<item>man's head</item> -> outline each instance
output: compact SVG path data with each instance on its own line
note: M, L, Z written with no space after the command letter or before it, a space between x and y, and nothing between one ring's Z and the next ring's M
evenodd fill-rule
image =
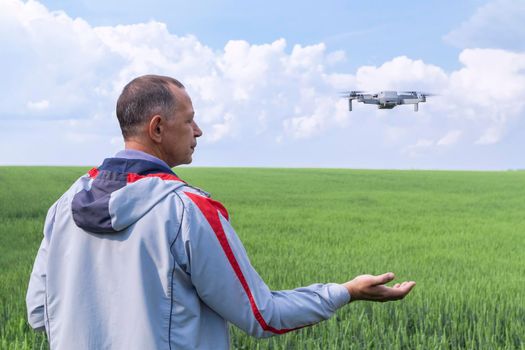
M163 160L171 167L182 164L188 164L193 160L191 156L196 145L196 138L203 134L193 119L194 113L191 100L182 84L177 80L169 77L152 75L137 77L125 86L117 102L117 116L127 148L136 149L149 153Z

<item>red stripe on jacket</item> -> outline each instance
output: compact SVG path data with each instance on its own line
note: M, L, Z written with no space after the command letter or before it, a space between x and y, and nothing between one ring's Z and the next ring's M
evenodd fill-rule
M145 175L140 175L136 173L128 173L127 176L127 183L133 183L144 178L150 178L154 177L159 178L163 180L180 181L185 183L185 182L176 176L171 174L163 173L157 173ZM98 176L99 172L98 167L97 169L96 167L91 169L88 173L89 177L93 179L94 179Z
M99 172L99 170L95 167L96 168L92 168L88 173L89 177L93 179L97 177Z
M260 325L265 331L269 331L277 334L281 334L301 328L301 327L290 329L277 329L270 326L266 323L255 302L255 300L247 282L230 246L220 220L218 213L219 212L226 218L228 218L226 210L222 204L209 198L198 195L188 192L184 192L197 206L201 211L212 228L228 260L244 290L249 300L252 312Z

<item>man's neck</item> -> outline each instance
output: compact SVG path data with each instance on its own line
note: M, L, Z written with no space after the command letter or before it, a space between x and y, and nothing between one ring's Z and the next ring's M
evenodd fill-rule
M160 165L169 169L170 169L169 165L166 162L159 158L149 153L136 149L130 148L126 148L126 149L118 152L115 156L115 158L136 159L140 159L149 161Z
M136 140L126 140L125 143L125 149L128 150L134 150L143 152L151 155L164 161L161 152L154 147L152 147L141 142Z

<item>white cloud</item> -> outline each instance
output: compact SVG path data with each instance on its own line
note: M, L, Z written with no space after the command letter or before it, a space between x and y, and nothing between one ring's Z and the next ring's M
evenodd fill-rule
M27 106L30 110L44 110L49 108L49 101L47 100L42 100L38 101L28 101Z
M515 53L497 49L464 49L458 58L463 67L448 74L439 67L405 57L397 57L377 67L367 66L359 68L356 75L357 88L372 91L392 89L400 90L413 88L440 94L439 96L431 98L421 106L419 114L413 116L413 123L431 122L437 127L456 123L452 127L462 134L472 135L477 143L497 143L504 137L510 125L522 118L525 111L525 53ZM435 130L429 132L433 138ZM388 114L401 113L392 111ZM408 125L407 129L414 128Z
M378 67L372 66L363 66L358 69L356 75L356 82L358 90L369 90L373 91L390 90L418 90L423 91L434 90L434 92L440 92L447 83L447 75L441 68L430 64L426 64L420 60L413 60L405 56L396 57L389 61Z
M502 141L525 112L525 54L498 49L464 49L459 56L460 69L448 73L438 66L404 56L395 57L379 66L362 66L353 73L331 71L346 57L343 51L330 52L324 43L306 46L295 45L290 48L283 37L267 44L256 45L240 40L229 41L222 50L213 50L191 35L179 36L169 32L166 24L154 21L129 25L94 27L80 18L73 19L63 12L51 12L36 1L3 0L0 4L0 42L3 51L0 73L5 79L0 96L0 121L41 120L41 129L52 142L68 144L72 152L86 154L93 150L93 143L113 150L122 145L114 111L115 101L123 86L135 76L152 73L174 76L186 85L195 106L197 121L205 133L198 145L209 144L216 148L230 142L247 145L239 148L266 146L287 147L318 137L320 149L327 148L332 153L339 152L339 143L345 145L346 149L360 149L355 140L368 140L373 148L386 144L389 152L413 157L439 151L446 152L463 144L480 145L495 145ZM370 90L422 90L441 94L421 106L418 114L405 107L380 112L372 106L355 103L353 112L348 112L347 101L338 97L338 91L355 89ZM341 139L327 141L319 135L335 135L343 129Z
M234 114L229 113L225 113L222 123L216 123L211 126L211 131L208 137L209 142L216 142L224 138L234 130L235 118Z
M5 0L0 6L5 31L1 42L8 54L1 69L16 93L5 97L0 112L4 117L31 118L34 113L44 111L50 119L92 119L96 116L113 114L114 102L123 86L131 79L141 74L154 73L175 76L188 85L198 111L202 112L201 126L209 133L209 142L235 136L240 127L244 134L261 133L259 113L265 112L264 125L265 132L279 133L283 121L315 115L318 125L328 125L323 119L329 119L334 123L343 120L333 107L338 101L335 88L350 75L342 74L327 74L324 67L344 59L343 52L327 53L324 44L305 46L295 45L290 53L286 53L286 42L283 38L269 44L252 45L244 41L229 41L223 51L215 52L201 43L193 36L180 37L170 33L164 23L152 22L110 27L93 27L79 18L73 19L63 12L51 12L36 1L23 2L15 0ZM329 96L333 104L323 112L310 100L316 95ZM292 122L290 131L291 135L303 132L293 129L295 125L302 130L303 123ZM27 64L17 64L14 72L10 68L21 57ZM296 106L301 106L302 115L293 112ZM323 130L317 128L308 133L313 135ZM300 88L308 84L312 86L308 89Z
M8 92L0 95L0 116L32 117L32 113L38 112L40 117L45 116L49 118L84 117L89 115L100 96L95 88L107 85L108 70L112 69L118 57L113 56L108 48L102 44L88 23L78 18L74 20L62 12L51 12L39 3L34 1L23 2L14 0L5 0L0 2L0 45L2 49L2 63L0 70L2 77L2 84ZM36 109L26 101L43 101L49 101L44 115L41 109Z
M455 144L460 140L463 131L457 130L450 130L444 135L435 139L419 138L414 145L409 145L403 149L403 153L407 154L411 158L422 156L426 154L441 151L446 147L449 147Z
M410 157L416 157L421 155L431 148L436 144L433 140L425 139L418 139L416 143L413 145L409 145L402 151Z
M451 131L447 133L447 134L437 141L436 145L441 146L450 146L456 144L459 140L462 134L462 131L458 130L451 130Z
M459 28L453 30L444 37L445 41L461 48L496 48L521 51L525 50L525 2L521 0L494 0L482 6L467 20L460 25Z
M471 124L468 132L479 132L479 138L478 143L497 143L503 138L510 127L523 117L525 110L525 53L514 53L502 50L488 49L467 49L462 51L459 58L464 67L450 74L449 84L443 96L447 103L445 111L451 117L469 120Z
M407 136L407 132L408 130L404 128L395 126L387 126L385 129L385 137L387 142L390 143L397 143L401 141Z
M318 115L314 115L308 116L295 117L287 119L283 122L284 129L295 138L308 138L315 134L319 130L324 127L322 118L320 119Z
M293 137L311 136L322 131L324 126L346 122L334 106L338 103L337 92L340 82L352 80L348 74L325 74L325 67L344 58L340 52L327 53L324 44L303 47L296 44L290 53L286 53L286 40L279 39L269 44L253 45L241 40L228 41L222 52L215 52L203 45L194 37L178 37L169 33L163 23L151 22L150 23L125 26L94 28L102 40L115 53L125 58L127 62L121 69L115 84L115 92L132 77L152 71L175 76L182 80L189 88L206 136L205 141L216 142L225 138L238 136L241 129L243 135L258 135L262 132L279 133L282 124L288 125L284 130ZM315 102L315 96L328 94L330 99L325 110L321 112ZM305 133L306 125L311 125L314 118L316 126ZM261 125L261 111L266 115Z
M449 92L453 93L456 91L466 92L465 96L460 96L461 100L466 100L471 104L486 107L496 104L503 104L508 107L516 102L521 102L516 98L525 96L525 53L516 53L495 49L466 49L461 52L459 58L460 62L465 66L461 69L450 74L450 81Z
M492 127L487 128L481 136L476 142L476 144L487 145L494 144L500 141L501 138L504 131L501 127L496 126L492 126Z

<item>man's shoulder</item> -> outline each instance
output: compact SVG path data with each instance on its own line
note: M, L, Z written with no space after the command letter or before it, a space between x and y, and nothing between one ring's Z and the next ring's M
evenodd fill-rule
M71 202L75 194L90 186L90 176L89 172L84 174L77 178L63 194L58 198L54 204L55 205L65 202Z
M210 194L198 188L188 185L178 188L178 192L181 196L181 198L185 204L189 205L191 208L195 209L203 215L209 220L215 217L219 213L227 220L229 220L229 215L227 210L222 203L216 200L212 199Z

